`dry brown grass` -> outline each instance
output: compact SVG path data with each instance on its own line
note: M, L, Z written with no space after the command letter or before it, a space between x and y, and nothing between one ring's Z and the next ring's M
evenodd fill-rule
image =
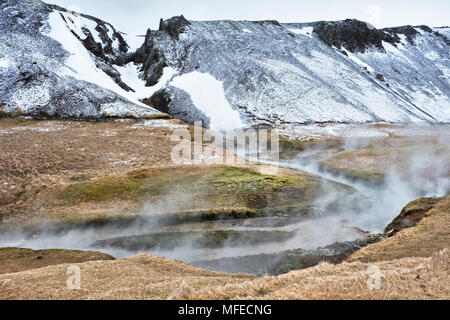
M227 284L238 283L256 278L254 276L240 275L231 275L213 272L196 268L178 261L146 255L141 255L131 258L114 261L90 262L78 264L81 270L81 290L72 291L67 289L66 283L67 279L66 269L69 265L67 264L0 276L0 283L4 283L0 288L0 299L167 299L174 293L180 293L201 288L205 286L215 286L222 287Z
M178 261L144 255L122 260L90 262L78 264L81 270L81 289L73 291L66 288L67 273L67 264L0 276L0 299L159 299L220 299L224 300L243 299L383 299L450 299L450 260L448 251L443 251L431 258L410 258L386 262L380 262L373 265L360 263L345 263L337 266L322 264L314 268L292 272L283 276L259 278L247 275L231 275L199 269ZM380 287L370 289L368 282L374 274L373 268L380 268Z
M402 258L413 257L429 257L432 253L446 248L450 248L450 196L447 196L437 203L416 226L401 231L389 238L385 239L380 242L366 247L356 252L347 259L348 262L365 262L388 261Z
M443 251L429 259L414 258L378 263L373 265L358 263L345 263L337 266L326 264L322 264L317 267L270 278L263 278L239 284L232 284L222 288L206 288L190 294L178 295L178 299L239 299L314 300L342 300L419 299L450 299L450 263L448 251ZM379 287L368 286L377 283L371 281L371 277L375 274L372 268L379 268L381 277Z
M18 119L0 119L0 164L0 218L13 215L22 215L25 221L31 213L39 213L39 209L51 201L55 192L54 188L75 181L100 177L112 172L120 172L143 166L163 166L170 163L170 150L176 144L170 140L171 128L157 125L143 129L133 127L134 122L126 123L98 123L63 121L37 121ZM164 121L160 120L156 123L178 124L175 120Z
M179 142L170 140L174 129L186 128L192 131L192 127L184 124L177 120L152 120L148 126L132 120L121 122L38 121L22 119L0 119L0 178L0 221L9 227L30 224L37 224L50 219L64 219L78 216L87 220L122 214L135 209L135 204L131 201L126 202L119 199L113 203L98 205L92 204L81 204L74 206L61 205L58 196L67 185L115 175L125 175L129 172L143 168L165 168L173 166L171 156L172 149Z
M112 256L103 253L97 252L70 250L36 250L16 248L0 248L0 274L13 273L66 263L80 263L89 261L110 260L115 260Z
M270 204L283 211L292 210L307 211L320 179L303 172L281 169L278 175L270 166L250 166L256 171L251 174L239 174L237 167L228 166L223 179L211 179L211 174L220 175L224 166L192 165L173 166L171 152L176 142L170 140L173 129L186 128L192 131L192 128L175 120L163 120L151 121L145 126L132 120L124 122L101 122L97 123L66 121L38 121L18 119L0 119L0 147L3 151L0 156L0 230L27 227L33 228L43 223L55 223L64 226L127 219L141 213L144 203L156 203L152 211L162 209L170 211L165 213L178 213L182 211L226 211L231 208L253 213L254 208L261 209ZM294 189L300 192L294 197L279 197L284 206L280 209L272 195L272 188L277 195L294 194ZM305 181L304 185L289 186L290 180ZM290 188L288 193L284 192L283 185ZM218 193L224 193L223 197L217 197ZM175 203L171 199L175 197L179 200ZM235 161L238 156L231 154ZM355 192L349 188L345 192ZM192 190L196 184L198 190ZM263 185L269 188L257 188ZM231 174L234 169L238 174ZM194 183L186 186L189 181Z

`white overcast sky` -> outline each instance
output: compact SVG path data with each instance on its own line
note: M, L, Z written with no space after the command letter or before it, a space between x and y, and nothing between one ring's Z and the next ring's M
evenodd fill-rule
M121 31L132 34L145 34L147 28L157 29L160 17L165 19L182 14L189 20L220 20L224 19L241 20L260 20L273 19L282 22L306 22L322 20L341 20L347 18L353 18L370 22L376 27L400 26L409 24L413 25L446 26L450 25L450 0L382 0L378 1L356 0L126 0L44 0L47 2L59 5L66 8L79 8L82 13L90 14L109 22Z

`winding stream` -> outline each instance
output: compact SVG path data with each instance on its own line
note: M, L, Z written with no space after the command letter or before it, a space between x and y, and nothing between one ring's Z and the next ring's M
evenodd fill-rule
M165 226L138 224L126 226L94 227L69 230L58 232L47 230L31 237L20 235L0 241L0 247L13 246L35 249L57 248L66 249L96 250L111 254L117 258L127 257L142 253L148 253L181 260L218 271L277 274L300 268L312 266L323 260L338 262L362 245L354 242L370 233L381 233L384 229L400 212L403 207L411 201L424 196L444 196L450 187L450 179L447 175L437 182L419 190L409 181L402 180L393 172L389 174L384 185L371 185L349 179L320 169L318 161L324 150L307 150L298 154L295 158L279 162L280 167L304 171L330 181L350 186L366 197L371 203L364 212L355 212L351 210L340 210L327 215L310 218L286 216L264 217L240 220L225 220L187 223ZM316 199L315 206L329 208L340 195L325 185L322 194ZM270 161L259 160L260 163L271 164ZM325 150L333 154L339 150Z

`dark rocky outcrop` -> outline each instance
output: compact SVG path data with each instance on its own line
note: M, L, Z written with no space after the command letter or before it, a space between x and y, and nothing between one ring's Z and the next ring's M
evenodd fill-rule
M96 65L109 76L123 89L127 91L134 91L121 80L121 75L114 69L114 65L124 65L130 61L129 56L127 54L129 47L120 33L110 24L98 18L83 14L78 14L82 17L90 20L96 23L95 31L97 31L101 42L96 42L90 30L85 27L82 27L82 32L87 38L83 39L72 30L72 34L83 44L85 48L97 58ZM70 12L66 9L55 5L49 5L49 8L59 11L63 20L67 22L67 20L61 12ZM113 50L113 41L118 40L118 52ZM112 30L112 40L108 33L108 28ZM117 61L121 61L123 63L117 63Z
M427 214L441 199L439 198L421 198L410 203L404 208L398 217L391 222L386 229L385 232L391 235L395 234L403 229L413 227L424 218Z
M281 25L278 21L274 20L263 20L261 21L252 21L252 23L262 26L269 25L278 26L276 27L281 27Z
M125 63L132 61L137 64L142 64L143 79L146 80L146 86L150 87L157 84L163 73L164 68L168 66L165 55L160 46L158 46L157 40L155 34L168 36L172 41L179 41L180 34L186 31L191 24L183 15L177 16L167 20L161 19L159 29L158 31L147 30L144 43L134 54L130 55L128 59Z
M407 39L410 44L414 44L414 38L418 33L414 27L410 26L403 26L399 27L396 27L386 28L382 30L390 34L395 38L397 39L396 42L399 42L398 35L399 34L405 35Z
M86 28L81 29L86 36L85 40L80 39L76 34L77 33L72 32L83 44L87 50L94 54L97 57L105 61L107 61L107 59L104 52L102 44L95 41L93 36L90 31Z
M382 42L384 41L394 45L398 44L401 40L399 35L404 35L409 43L414 45L414 39L419 33L417 28L429 33L434 31L427 26L420 26L414 27L410 25L406 26L384 28L378 30L368 23L362 21L351 19L346 19L348 20L331 22L325 21L313 23L314 31L324 43L331 47L344 48L353 53L358 52L364 53L369 47L374 47L384 52Z
M170 86L166 88L158 91L149 99L152 106L160 112L168 114L187 123L193 124L196 121L201 121L205 127L209 127L210 123L210 119L202 112L196 108L189 95L184 91L174 87Z
M160 22L159 31L167 32L171 37L177 40L179 40L179 35L184 32L185 32L187 28L191 23L182 15L180 16L173 17L167 20L165 20L161 19Z
M78 13L82 17L93 21L98 24L95 29L99 34L100 39L103 43L100 45L104 45L103 52L107 54L112 54L113 52L112 47L112 43L116 38L119 42L119 50L123 53L127 53L129 49L128 45L121 34L111 24L104 21L100 19L86 14ZM52 4L48 4L49 11L56 10L62 12L69 12L68 10L62 7ZM109 38L107 26L112 30L112 35L113 39Z
M322 22L314 23L314 31L322 41L331 47L341 48L343 47L352 53L357 52L365 52L368 47L375 47L384 51L381 41L385 41L394 44L400 40L397 36L389 34L381 30L376 29L368 23L352 19L348 19L343 21L329 22Z
M155 40L152 36L152 31L149 29L147 32L143 46L136 51L130 58L130 60L137 64L141 64L144 78L146 81L146 86L153 86L157 84L159 80L163 73L163 69L167 66L166 59L164 55L155 43Z

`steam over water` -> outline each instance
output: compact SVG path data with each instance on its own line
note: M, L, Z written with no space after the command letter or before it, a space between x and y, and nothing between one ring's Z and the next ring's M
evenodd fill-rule
M407 203L421 197L442 197L450 192L450 130L448 126L436 127L419 126L415 127L393 127L379 128L360 125L331 125L323 127L307 126L287 130L292 137L304 136L344 138L339 146L327 148L314 147L304 150L288 160L280 160L280 166L305 171L331 181L347 185L358 191L368 200L363 209L356 210L350 198L348 207L335 207L334 203L344 196L330 183L324 183L314 203L315 207L320 214L308 219L289 216L265 217L242 220L230 220L190 223L168 226L160 226L156 220L141 221L124 226L112 225L100 228L93 227L61 231L57 232L50 227L32 237L19 234L0 236L0 247L15 246L36 249L54 248L96 250L109 253L118 258L130 256L141 253L148 253L178 259L203 266L206 264L195 262L264 254L278 254L282 251L300 249L307 251L323 248L338 242L354 241L364 236L366 232L379 233L396 217ZM378 184L359 181L338 172L326 170L320 166L320 162L339 152L358 149L367 149L377 143L377 148L386 148L385 144L390 139L398 139L401 146L411 147L407 158L387 168L384 182ZM155 245L148 249L123 247L121 237L150 235L161 240L161 245ZM210 244L208 236L204 236L203 232L209 232L215 237L219 234L227 234L225 238L212 238L217 245ZM103 246L99 240L115 238L116 246ZM273 265L279 262L275 259L266 263ZM141 241L151 241L146 238L137 238ZM205 245L198 246L199 241L204 241ZM432 138L433 144L425 142Z

